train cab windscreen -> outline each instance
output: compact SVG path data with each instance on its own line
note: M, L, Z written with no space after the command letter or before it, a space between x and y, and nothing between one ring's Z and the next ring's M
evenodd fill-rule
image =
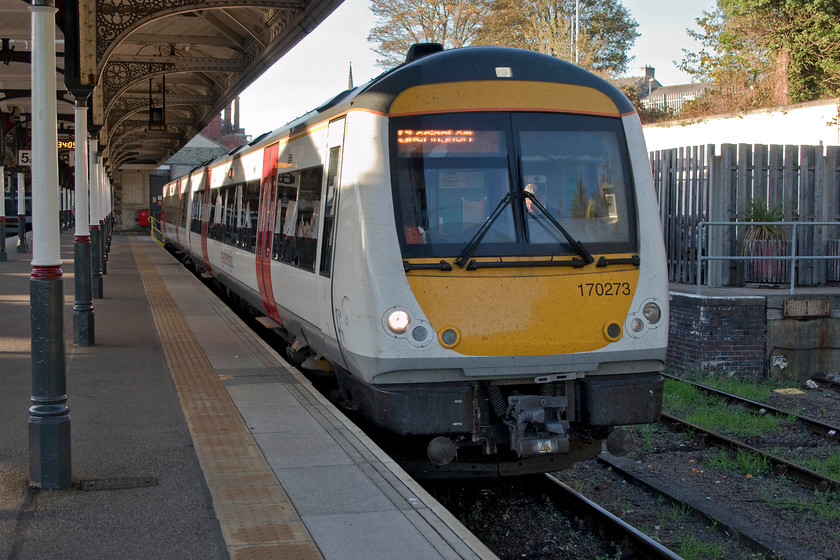
M572 255L580 253L568 240L569 236L581 242L591 254L637 252L636 213L632 177L621 120L599 116L533 113L449 113L391 118L392 180L396 217L403 257L449 257L461 255L466 245L474 244L473 256Z

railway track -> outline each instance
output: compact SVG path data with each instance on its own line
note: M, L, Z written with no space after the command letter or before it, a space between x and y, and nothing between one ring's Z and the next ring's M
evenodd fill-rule
M652 473L637 462L626 458L619 458L606 454L601 454L598 458L598 462L610 469L632 484L666 498L670 503L686 508L704 518L719 531L732 535L746 547L758 553L771 558L781 558L801 560L821 560L823 557L778 537L772 530L747 520L725 505L710 500L705 496L672 481Z
M840 380L834 379L829 378L824 376L812 376L812 380L816 382L819 385L834 390L832 391L840 392Z
M802 483L821 491L835 491L840 490L840 481L831 478L792 462L722 434L712 431L670 415L663 413L660 419L666 424L697 434L701 444L708 446L724 447L730 449L740 449L757 455L764 458L771 466L772 472L778 476L784 475L796 479Z
M771 467L773 474L793 478L806 485L821 491L840 491L840 481L812 470L736 439L692 423L680 418L663 412L660 421L673 428L696 434L701 445L741 450L755 454L765 459ZM705 395L723 399L729 403L738 405L759 414L770 414L791 420L804 426L812 433L819 437L836 442L840 428L815 419L788 411L691 381L672 376L666 376L692 386Z
M819 420L774 407L767 404L759 402L688 380L674 376L663 374L663 376L691 385L705 395L720 398L761 414L770 414L781 417L791 418L805 426L814 434L822 437L836 440L840 431L840 427L828 424ZM814 378L819 382L835 383L827 378ZM840 383L836 383L836 390L840 391Z
M587 525L605 539L615 543L620 543L621 552L633 558L652 560L673 560L683 558L655 540L600 506L596 503L573 489L550 474L544 475L548 482L548 493L556 503L562 504L567 511L573 512L578 517L584 518Z

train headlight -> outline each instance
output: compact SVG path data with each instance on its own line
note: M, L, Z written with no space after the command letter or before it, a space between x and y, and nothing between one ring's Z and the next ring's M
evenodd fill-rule
M651 324L656 324L660 321L661 317L661 309L655 302L649 302L644 305L642 313L646 320Z
M644 324L640 318L636 317L630 321L630 330L635 333L640 333L644 328Z
M410 323L410 319L408 314L405 310L393 310L388 316L387 321L388 328L395 334L401 334L405 333Z

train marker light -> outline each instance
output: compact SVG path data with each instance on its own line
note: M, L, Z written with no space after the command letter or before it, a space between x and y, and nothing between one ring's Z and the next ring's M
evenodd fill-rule
M410 323L410 319L408 313L403 310L395 310L388 316L387 323L389 329L396 334L401 334L405 333Z
M421 342L427 338L428 333L426 328L422 326L416 326L412 331L412 336L416 341Z
M658 323L661 318L661 310L657 303L649 302L644 305L643 310L643 314L645 318L649 323L654 324Z
M604 327L604 335L609 341L614 342L621 338L622 331L621 327L618 323L612 322L608 322Z
M460 334L455 328L451 327L447 327L441 332L439 336L439 340L442 346L446 348L452 348L456 346L460 340Z
M637 317L630 320L630 327L633 332L638 333L642 331L644 327L642 320Z

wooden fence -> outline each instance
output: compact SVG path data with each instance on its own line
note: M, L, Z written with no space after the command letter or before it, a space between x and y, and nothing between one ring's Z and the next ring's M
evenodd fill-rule
M650 163L658 199L668 261L669 281L679 283L697 284L697 255L735 257L743 254L744 226L706 226L701 233L700 222L732 222L744 220L746 207L750 200L765 201L769 207L781 202L785 222L836 222L838 226L828 225L797 228L796 255L838 255L840 232L840 147L777 145L722 144L718 155L715 145L686 147L650 152ZM750 281L789 283L791 266L778 267L787 278L756 277L745 260L704 261L701 271L701 283L708 286L738 286ZM840 260L802 260L797 262L795 284L801 286L817 286L840 280ZM791 227L785 226L786 239L791 240Z

